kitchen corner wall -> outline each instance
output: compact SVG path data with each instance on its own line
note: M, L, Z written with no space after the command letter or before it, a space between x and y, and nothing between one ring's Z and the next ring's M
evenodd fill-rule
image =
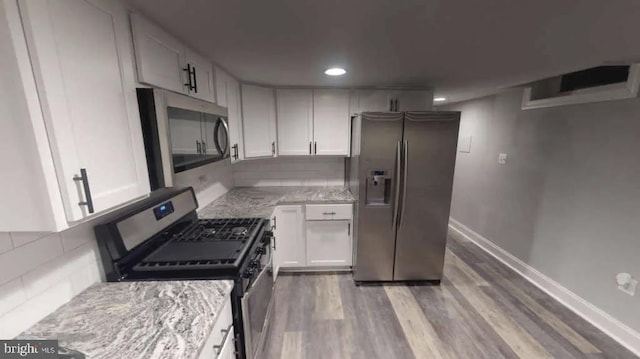
M451 217L552 279L636 331L640 332L640 290L634 298L618 290L615 280L616 273L627 272L640 279L640 99L634 99L521 111L522 89L506 93L452 105L445 109L462 111L460 138L472 136L470 153L458 152L455 174ZM498 153L505 153L509 156L505 165L498 164Z
M344 158L340 157L315 157L311 158L297 157L279 157L274 158L247 160L232 165L235 186L241 187L252 186L344 186Z
M93 228L94 222L87 222L60 233L17 232L13 233L0 232L0 338L12 338L34 324L92 284L101 281L103 275Z

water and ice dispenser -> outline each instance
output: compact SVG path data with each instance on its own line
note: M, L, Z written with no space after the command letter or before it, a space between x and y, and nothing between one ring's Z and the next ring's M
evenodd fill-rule
M391 180L389 171L377 169L369 172L366 182L366 189L365 204L370 205L384 205L390 203L391 195Z

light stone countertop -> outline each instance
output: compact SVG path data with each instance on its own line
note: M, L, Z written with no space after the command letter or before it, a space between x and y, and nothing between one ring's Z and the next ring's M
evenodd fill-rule
M96 283L32 327L17 337L24 339L58 339L60 346L82 352L89 359L111 359L116 358L139 359L178 359L197 358L224 305L224 301L233 288L233 282L228 280L204 280L202 281L152 281L109 283Z
M199 218L269 218L274 209L277 205L284 204L325 203L353 203L355 199L347 188L341 187L236 187L220 197L199 211Z

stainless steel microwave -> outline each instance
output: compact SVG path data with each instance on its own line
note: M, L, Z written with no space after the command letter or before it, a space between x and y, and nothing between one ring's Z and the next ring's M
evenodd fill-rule
M214 162L229 160L229 135L226 109L217 105L182 95L158 89L144 88L137 88L137 94L151 189L174 186L176 175Z

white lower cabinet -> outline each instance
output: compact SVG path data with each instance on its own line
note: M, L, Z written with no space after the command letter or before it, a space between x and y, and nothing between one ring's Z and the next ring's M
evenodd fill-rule
M352 266L351 220L339 220L337 221L327 220L321 221L307 221L306 226L306 258L307 266L313 267L332 266Z
M272 227L274 234L273 246L274 252L274 279L281 268L294 267L303 267L306 265L305 256L304 223L303 207L300 205L286 205L276 207L272 220Z
M304 206L300 205L284 205L276 207L272 216L271 221L274 238L272 245L274 256L274 279L280 270L304 270L325 267L348 267L352 265L352 204L309 204Z
M233 317L230 296L228 296L211 332L206 340L204 345L200 352L199 359L228 359L235 358L234 338Z

